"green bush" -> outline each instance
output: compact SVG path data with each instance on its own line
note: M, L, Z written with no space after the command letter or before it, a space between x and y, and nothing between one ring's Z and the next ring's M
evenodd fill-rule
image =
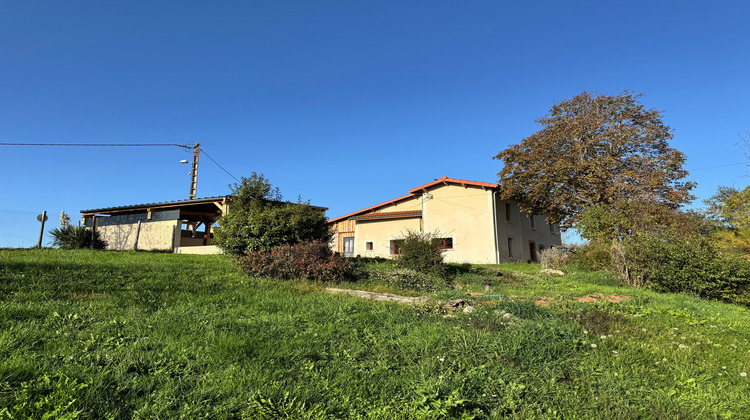
M662 292L687 293L702 297L747 305L750 305L750 263L738 253L724 251L709 239L701 237L685 238L674 235L663 234L659 235L637 235L620 244L615 248L620 255L619 259L613 259L619 272L628 283L636 285L643 285L651 289Z
M232 199L229 212L218 221L220 227L216 229L213 242L225 252L240 257L250 251L269 250L283 245L314 241L328 242L332 236L323 211L301 202L296 203L284 202L278 189L273 188L268 180L261 174L253 173L250 178L242 178L241 183L233 186Z
M84 227L72 226L68 225L67 227L56 228L49 232L54 237L53 246L63 249L85 249L92 248L92 233L90 229ZM105 249L107 244L102 240L98 231L94 231L93 249Z
M251 251L246 255L237 260L237 264L241 271L251 276L260 277L267 277L285 280L298 279L305 279L319 281L341 282L347 280L354 280L353 268L349 261L344 257L333 253L327 244L317 241L290 245L283 245L270 250Z
M579 247L571 254L570 263L574 263L583 269L592 270L610 270L612 263L610 251L613 243L602 240L592 240L587 243Z
M443 251L438 233L426 233L407 230L407 233L400 238L400 251L396 260L398 265L403 268L409 269L423 273L436 275L441 277L445 277L447 273L447 268L443 261Z

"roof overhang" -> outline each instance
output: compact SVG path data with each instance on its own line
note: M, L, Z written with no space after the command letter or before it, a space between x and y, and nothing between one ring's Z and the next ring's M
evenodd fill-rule
M397 212L383 212L371 213L359 216L352 217L351 220L363 221L372 220L392 219L405 218L413 218L422 216L422 211L399 211Z
M426 192L431 188L438 187L445 185L459 185L465 187L463 188L476 187L486 190L498 189L498 184L457 179L449 178L443 176L443 177L427 184L409 190L410 193L415 194Z
M180 210L180 216L182 220L197 222L211 222L228 212L228 207L231 203L232 195L164 202L150 203L93 209L80 210L84 218L96 215L105 215L109 216L156 212L174 210ZM309 206L315 209L325 212L327 207Z

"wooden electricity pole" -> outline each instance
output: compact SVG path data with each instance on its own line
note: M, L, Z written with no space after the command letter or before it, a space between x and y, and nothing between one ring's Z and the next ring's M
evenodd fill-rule
M199 154L200 150L198 141L194 145L194 154L192 163L190 192L189 199L196 199L197 189L197 177Z

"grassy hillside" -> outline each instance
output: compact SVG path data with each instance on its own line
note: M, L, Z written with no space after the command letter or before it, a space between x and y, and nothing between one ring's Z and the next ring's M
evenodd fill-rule
M0 418L149 418L429 418L602 418L750 418L750 311L746 308L677 295L662 295L617 286L613 278L603 273L571 272L561 279L538 275L538 265L497 265L503 276L494 278L492 294L506 296L469 300L475 311L446 317L438 304L408 305L367 301L354 297L326 294L319 285L248 278L238 273L225 257L140 253L48 250L0 250ZM485 268L458 267L459 288L436 294L441 299L465 297L467 292L483 290ZM592 293L629 296L623 303L583 303L574 299ZM363 283L360 287L376 290L379 285ZM533 302L543 296L546 307Z

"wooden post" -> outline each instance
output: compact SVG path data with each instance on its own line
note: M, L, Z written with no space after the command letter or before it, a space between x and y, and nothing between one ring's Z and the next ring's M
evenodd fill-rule
M141 223L143 223L139 220L138 222L135 240L134 247L134 251L137 251L138 249L138 245L141 228Z
M46 218L46 211L43 211L42 215L41 216L41 224L38 242L37 248L41 248L43 239L44 229Z
M204 234L203 245L205 246L210 244L210 239L211 223L204 223L204 228L205 232Z

